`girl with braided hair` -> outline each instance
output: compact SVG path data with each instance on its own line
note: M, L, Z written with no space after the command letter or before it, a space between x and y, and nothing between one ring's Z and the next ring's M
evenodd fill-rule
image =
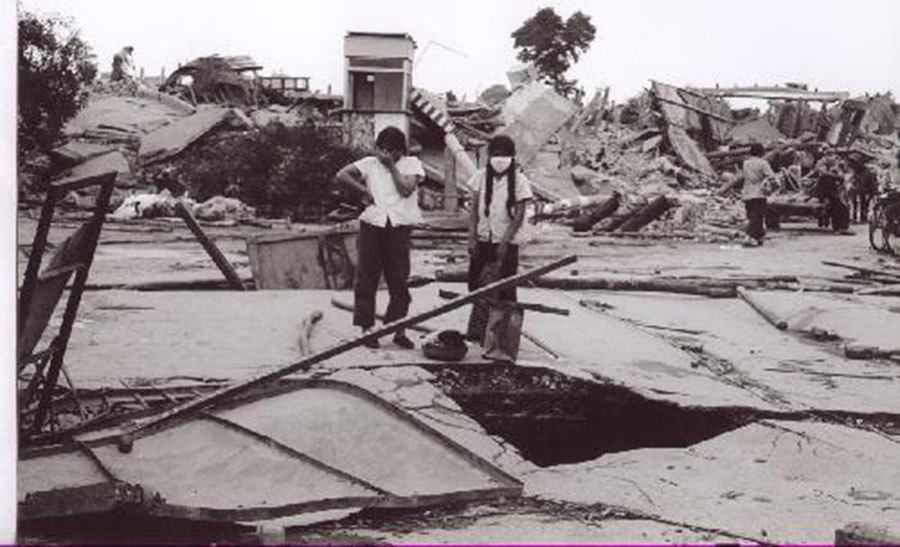
M468 275L469 291L475 290L483 284L483 273L486 268L497 268L496 277L500 278L515 275L518 269L519 246L524 242L523 227L527 203L533 199L531 184L518 168L514 141L506 136L496 136L489 141L487 166L474 174L468 183L473 195L468 234L468 248L470 256ZM516 287L510 287L499 292L498 300L516 301Z

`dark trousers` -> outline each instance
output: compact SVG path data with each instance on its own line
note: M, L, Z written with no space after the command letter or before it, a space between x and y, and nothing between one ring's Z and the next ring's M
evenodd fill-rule
M376 292L383 273L388 289L390 298L384 321L389 323L407 315L411 299L408 286L408 280L410 273L410 240L411 228L407 226L388 226L383 228L360 222L360 229L357 241L358 260L354 291L354 315L353 324L366 328L371 327L375 323Z
M498 244L478 241L475 253L471 256L467 278L469 292L482 286L481 277L485 267L496 259ZM498 279L516 274L518 269L519 249L518 245L508 245L508 249L503 262L500 266ZM517 298L517 293L515 285L501 290L496 295L499 300L516 302Z
M744 201L746 213L748 220L748 226L746 232L750 237L758 240L762 240L766 233L764 223L766 215L767 202L766 198L753 198Z

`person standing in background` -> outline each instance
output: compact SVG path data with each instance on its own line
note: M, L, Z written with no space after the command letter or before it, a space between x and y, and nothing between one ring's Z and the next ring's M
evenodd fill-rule
M769 163L762 157L764 153L764 147L758 143L752 143L750 150L750 157L743 162L742 168L744 180L742 194L748 221L746 232L749 239L744 243L749 246L762 246L766 232L764 224L767 207L767 185L771 184L775 175Z

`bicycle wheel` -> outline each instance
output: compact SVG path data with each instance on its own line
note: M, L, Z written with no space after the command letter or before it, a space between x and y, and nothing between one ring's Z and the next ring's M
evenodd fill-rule
M894 204L893 206L885 208L885 222L882 228L883 251L889 254L896 255L900 254L900 204Z
M874 206L868 223L869 225L869 242L872 249L880 252L882 249L880 244L877 240L882 238L878 237L879 233L883 227L885 222L884 215L884 207L882 202L876 202Z

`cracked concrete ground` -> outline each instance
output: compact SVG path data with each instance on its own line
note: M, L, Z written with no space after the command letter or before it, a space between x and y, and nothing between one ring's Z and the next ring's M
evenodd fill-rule
M526 498L517 503L441 509L364 521L339 521L334 528L300 529L295 537L354 538L364 541L429 542L644 542L832 541L835 529L852 521L898 522L900 479L891 463L900 460L892 430L872 429L865 420L877 414L884 423L900 425L900 367L885 359L847 360L836 342L814 342L799 332L811 326L801 308L780 308L795 320L787 332L778 331L742 302L656 293L587 292L579 294L523 289L521 299L570 308L569 319L527 313L525 327L563 356L556 361L524 339L519 366L550 370L597 385L622 387L650 400L726 412L741 408L773 413L821 411L828 422L760 421L684 448L645 447L602 456L587 462L542 468L526 460L510 442L491 433L439 387L422 354L400 350L385 340L380 350L355 349L316 367L314 375L350 382L376 394L526 483ZM89 291L85 296L67 356L68 370L79 388L177 376L240 380L298 360L297 331L304 316L317 309L326 313L312 335L313 352L353 335L349 314L331 307L329 291L209 292ZM550 235L523 253L524 268L570 252L579 253L578 274L753 275L795 275L819 280L839 275L820 260L839 260L878 267L861 233L851 238L786 230L759 249L690 243L598 242L590 247L580 240ZM147 281L217 281L220 275L182 228L153 225L146 231L107 230L91 275L92 282L114 284ZM900 317L897 298L853 297L854 315L844 335L868 343L884 341L885 320ZM249 229L211 228L227 256L242 268L247 256L241 236ZM463 249L414 250L415 273L429 274ZM428 322L434 328L463 328L468 310L463 309ZM414 291L414 312L438 303L435 285ZM577 305L585 297L612 305L604 314ZM33 221L20 222L20 241L28 241ZM475 347L461 366L484 363ZM880 339L864 326L878 316ZM829 413L843 413L844 422L828 419ZM56 230L50 241L57 241L66 230ZM350 302L350 292L336 295ZM841 330L833 321L824 326Z

